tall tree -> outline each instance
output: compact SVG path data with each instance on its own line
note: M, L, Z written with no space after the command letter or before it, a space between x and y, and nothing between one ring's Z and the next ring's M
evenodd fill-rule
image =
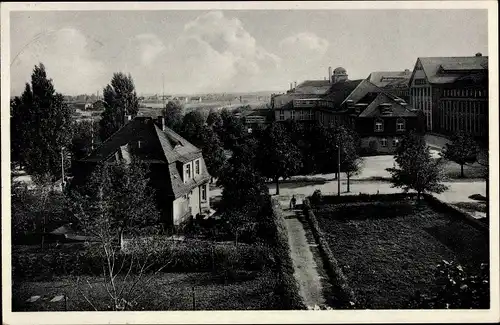
M362 159L359 155L359 140L355 132L343 126L336 126L337 139L336 143L340 144L341 152L341 171L346 172L347 182L347 192L350 192L350 180L351 176L356 175L360 170L362 166Z
M202 144L201 146L204 159L207 166L207 169L210 175L217 178L219 177L223 166L226 160L225 154L221 143L216 133L210 127L205 125L202 130L201 139Z
M247 133L242 122L231 112L224 108L221 112L221 116L223 123L223 128L219 131L220 133L218 134L223 143L225 149L234 150L237 146L240 141L245 137Z
M218 111L214 110L211 110L208 115L207 118L207 124L211 127L217 132L219 130L223 127L223 121L221 115Z
M96 131L96 123L93 121L83 120L85 121L75 122L74 124L73 131L73 135L70 149L72 154L72 158L76 160L83 158L91 153L92 147L95 148L99 144L98 137L95 135Z
M127 116L130 115L133 119L137 114L139 109L139 105L134 83L131 75L126 75L120 72L121 73L114 73L111 83L106 86L103 91L103 95L105 104L105 109L101 115L99 135L101 140L103 141L110 137L114 133L126 123Z
M452 138L450 143L446 144L444 151L442 152L442 156L446 159L453 161L460 165L461 169L461 178L464 178L464 165L468 163L473 163L477 161L478 150L477 145L472 137L467 134L463 132L457 132Z
M22 95L11 102L13 154L13 158L19 161L36 182L41 183L53 181L61 177L61 154L62 148L67 148L70 144L72 131L71 110L65 102L63 96L55 91L52 80L47 77L45 66L41 63L35 66L31 78L31 85L27 84ZM65 162L70 162L65 158Z
M417 199L419 200L422 193L429 192L440 193L448 189L442 182L442 174L439 161L435 161L431 157L430 151L425 142L423 136L411 132L402 139L401 143L396 152L395 159L398 166L386 169L392 174L392 179L393 187L400 187L406 192L414 189L417 193Z
M191 111L185 115L182 122L181 135L196 146L200 148L203 146L202 139L203 128L205 123L205 120L202 114L198 111Z
M286 178L293 175L299 171L301 167L301 155L300 151L294 143L293 144L283 125L278 122L274 122L266 131L261 141L258 154L260 155L259 164L259 169L264 176L272 179L276 184L276 194L279 195L279 178Z
M165 106L163 114L165 118L165 125L176 132L180 132L182 125L184 108L183 108L182 104L176 101L169 101Z

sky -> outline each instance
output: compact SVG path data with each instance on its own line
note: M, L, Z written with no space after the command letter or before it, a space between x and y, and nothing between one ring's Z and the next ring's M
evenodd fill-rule
M285 91L291 82L326 78L329 67L344 67L352 80L367 77L372 71L400 71L413 68L418 57L433 56L472 56L479 52L488 56L488 35L487 10L435 10L251 10L195 11L191 10L161 11L19 11L10 13L11 31L11 95L19 95L30 78L34 65L42 61L57 91L69 95L99 93L110 81L114 72L130 73L139 94L173 94L186 94L224 92Z

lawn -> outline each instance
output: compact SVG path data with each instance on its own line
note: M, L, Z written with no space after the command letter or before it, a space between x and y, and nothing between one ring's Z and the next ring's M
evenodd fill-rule
M418 290L423 293L436 287L435 269L437 264L443 260L460 262L463 266L478 269L481 262L486 262L489 258L488 239L486 235L460 220L453 220L444 214L435 212L424 203L417 205L409 201L397 201L399 202L338 204L319 206L314 212L330 246L358 300L368 309L404 308L407 301Z
M196 310L248 310L269 309L273 306L273 291L274 287L270 276L262 272L240 271L236 278L225 283L222 278L209 272L197 273L162 273L156 276L146 285L138 286L135 292L142 296L131 310L193 310L193 289L194 287L195 306ZM102 278L87 276L80 278L81 283L77 286L76 277L66 276L56 277L51 281L14 281L12 290L12 311L65 311L66 307L68 311L94 311L93 307L87 302L84 295L101 311L111 310L111 300L104 287ZM64 300L57 302L50 302L51 299L59 295L67 295L67 307ZM25 301L36 294L40 299L32 303ZM129 286L132 281L126 282ZM116 279L121 283L120 277Z

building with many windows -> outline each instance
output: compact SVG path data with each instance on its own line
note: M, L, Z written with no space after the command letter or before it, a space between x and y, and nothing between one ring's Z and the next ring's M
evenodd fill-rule
M488 58L479 53L475 56L467 57L423 57L417 59L410 81L410 103L414 108L421 109L425 116L427 130L438 134L449 135L459 131L464 131L478 138L486 138L488 134Z

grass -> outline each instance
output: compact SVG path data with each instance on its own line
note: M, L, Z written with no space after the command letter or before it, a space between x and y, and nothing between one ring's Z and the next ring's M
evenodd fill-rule
M195 310L248 310L268 309L273 306L273 290L272 275L268 275L264 272L258 272L240 271L236 278L225 284L220 277L209 272L199 273L163 273L154 277L148 285L137 288L137 294L142 296L130 310L140 311L169 310L193 310L193 286L195 295ZM66 307L64 300L57 302L49 302L56 295L67 295L67 311L94 311L93 307L88 303L81 292L101 311L111 310L111 300L104 287L102 277L81 276L79 286L77 286L75 277L62 276L55 278L51 281L43 281L33 282L29 281L13 282L12 295L12 305L13 311L64 311ZM35 295L42 297L32 304L25 301ZM131 285L130 281L125 285Z
M374 309L389 308L404 308L405 304L416 291L427 292L437 286L434 272L437 264L443 260L453 260L473 269L477 269L480 263L488 260L488 238L472 227L461 221L451 219L446 215L434 211L424 203L417 205L408 201L396 202L335 204L321 206L314 211L331 249L343 270L355 295L366 308Z

